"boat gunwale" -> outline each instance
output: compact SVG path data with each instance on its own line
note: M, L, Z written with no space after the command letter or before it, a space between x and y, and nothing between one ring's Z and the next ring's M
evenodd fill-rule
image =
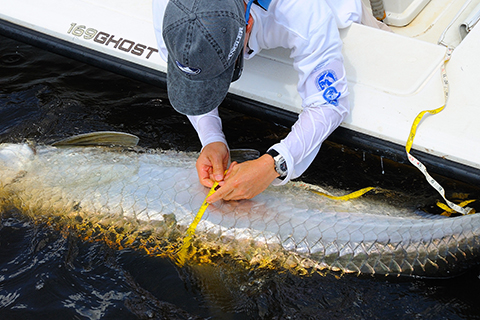
M124 76L161 88L166 88L166 73L110 55L36 31L0 18L0 34L7 37L39 48L60 55ZM408 163L407 157L404 146L344 127L339 126L330 136L327 140L353 148L357 148L399 163ZM228 93L227 97L222 105L228 109L261 119L271 121L290 128L296 121L299 115L294 112L231 93ZM476 184L480 184L480 169L417 150L413 150L413 154L427 166L430 171L461 182Z

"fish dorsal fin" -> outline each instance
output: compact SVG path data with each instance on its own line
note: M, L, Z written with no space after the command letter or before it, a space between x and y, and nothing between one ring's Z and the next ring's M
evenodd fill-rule
M131 134L119 132L109 131L102 131L100 132L94 132L83 134L76 135L56 142L51 145L56 146L110 146L114 145L117 146L132 147L137 145L139 140L137 136Z

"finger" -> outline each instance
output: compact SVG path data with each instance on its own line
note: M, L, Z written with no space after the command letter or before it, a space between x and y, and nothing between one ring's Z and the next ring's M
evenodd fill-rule
M211 167L203 166L199 166L201 167L197 167L197 173L201 184L207 187L212 187L214 183L214 182L213 178L212 180Z
M214 193L206 199L207 204L208 203L211 204L221 199L221 197L218 193L218 191Z
M228 200L224 198L232 191L228 189L228 185L227 187L219 187L216 192L215 192L205 200L209 203L211 203L210 204L222 199L226 200Z
M204 178L206 179L201 179L199 180L202 185L206 187L211 188L213 186L214 182L215 181L213 181L209 178Z

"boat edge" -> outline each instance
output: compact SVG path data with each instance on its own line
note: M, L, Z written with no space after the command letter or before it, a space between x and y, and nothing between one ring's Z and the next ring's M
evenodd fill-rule
M57 54L124 76L161 88L166 88L166 73L156 70L112 56L72 43L42 33L10 22L0 18L0 35L28 44L53 53ZM339 126L330 136L328 140L339 144L369 152L375 155L386 158L399 163L408 163L404 146L346 128ZM243 113L260 119L272 121L278 124L288 127L292 126L299 117L296 113L230 93L222 105L234 111ZM472 167L423 152L414 150L413 152L427 167L432 172L462 182L476 184L480 183L480 170Z

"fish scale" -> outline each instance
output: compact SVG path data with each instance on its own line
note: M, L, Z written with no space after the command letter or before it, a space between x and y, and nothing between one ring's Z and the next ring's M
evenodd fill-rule
M367 197L346 201L335 201L290 184L279 187L270 187L254 199L238 201L220 201L210 205L197 227L196 236L197 244L228 252L239 259L256 263L255 252L262 257L280 261L283 267L302 264L304 268L333 270L345 273L432 276L452 275L477 260L479 244L478 238L480 219L476 214L450 218L421 213L410 207L393 205ZM28 214L51 214L55 212L67 215L81 211L93 219L97 216L112 223L129 219L140 224L143 230L154 229L156 224L173 215L177 238L168 240L182 242L181 236L192 222L208 191L199 183L195 168L197 154L193 153L100 147L63 147L37 146L34 151L29 145L1 144L0 149L0 182L1 206L14 206Z

